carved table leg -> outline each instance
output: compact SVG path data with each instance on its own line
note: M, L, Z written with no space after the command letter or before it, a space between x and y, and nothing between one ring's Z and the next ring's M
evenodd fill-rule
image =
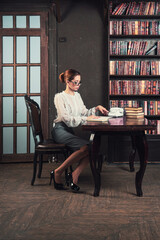
M94 180L95 188L94 187L94 192L93 196L99 196L100 187L101 185L101 181L100 172L96 166L96 163L98 159L99 161L98 157L99 151L100 146L101 136L97 134L94 134L93 141L92 139L90 150L90 165Z
M132 148L129 158L129 162L130 172L134 172L135 168L134 167L134 163L136 151L135 140L135 136L131 135L132 144Z
M135 182L137 194L139 197L143 196L142 187L142 182L146 167L148 159L148 145L146 137L144 132L139 132L141 133L137 133L135 137L135 142L137 150L139 155L140 161L140 168L138 172L136 174Z

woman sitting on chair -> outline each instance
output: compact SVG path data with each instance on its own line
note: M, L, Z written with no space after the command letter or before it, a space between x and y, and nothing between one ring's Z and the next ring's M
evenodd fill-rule
M53 178L55 189L60 190L64 189L64 186L61 181L61 176L65 169L77 162L79 163L75 170L71 173L68 174L66 181L67 185L74 191L79 191L80 188L77 184L79 176L82 171L87 165L89 162L89 142L75 135L73 129L91 118L97 118L96 114L95 116L96 111L100 111L103 115L107 115L108 112L103 106L99 105L95 107L88 110L85 106L79 93L77 92L81 84L81 77L79 72L70 68L63 73L61 73L59 77L60 81L66 85L66 89L60 93L56 93L54 100L55 106L57 110L57 117L54 121L52 133L53 138L57 143L61 143L65 144L70 149L72 153L58 168L51 172L51 181Z

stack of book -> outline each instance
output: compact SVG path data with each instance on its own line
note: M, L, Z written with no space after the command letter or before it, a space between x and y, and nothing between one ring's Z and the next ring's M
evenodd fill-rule
M143 108L141 107L126 107L125 110L126 119L133 119L131 120L136 119L144 119L144 115Z

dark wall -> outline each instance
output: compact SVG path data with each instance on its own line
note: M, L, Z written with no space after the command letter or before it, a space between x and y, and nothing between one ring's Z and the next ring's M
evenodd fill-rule
M96 1L83 1L73 0L65 1L60 1L62 22L57 25L58 35L58 45L57 43L58 51L58 74L59 74L69 68L77 69L81 73L82 77L82 85L80 89L80 92L85 103L87 107L91 107L100 104L105 104L103 97L103 92L105 80L104 79L104 28L101 9L100 0L98 5ZM61 91L65 87L58 81L58 91Z

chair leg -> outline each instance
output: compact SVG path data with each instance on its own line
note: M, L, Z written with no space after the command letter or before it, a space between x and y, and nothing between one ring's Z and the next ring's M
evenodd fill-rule
M41 178L42 169L43 165L43 155L41 153L39 156L39 167L38 178Z
M33 168L33 175L31 183L31 185L35 185L34 184L36 176L37 166L37 153L34 154Z

